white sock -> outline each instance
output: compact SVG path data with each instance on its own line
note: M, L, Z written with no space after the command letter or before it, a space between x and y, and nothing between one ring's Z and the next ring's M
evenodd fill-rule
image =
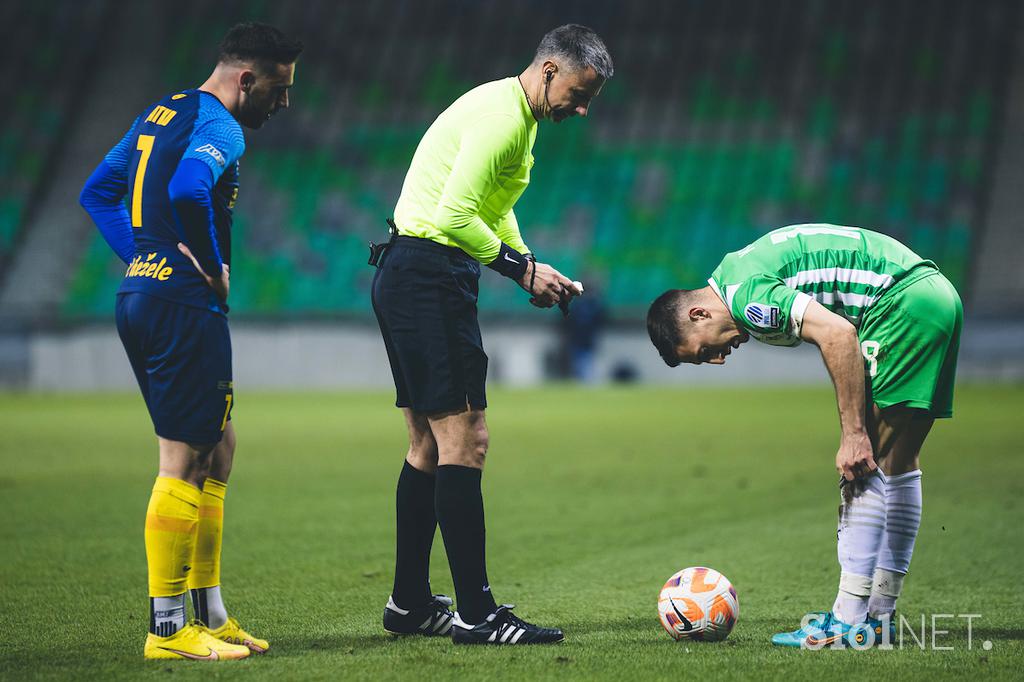
M873 574L883 540L886 523L885 477L880 470L866 477L860 490L847 504L845 497L841 503L838 530L837 554L841 569L839 589L833 608L838 619L849 624L858 624L866 621Z
M872 617L880 618L895 611L895 603L901 592L904 577L908 571L920 522L922 508L921 471L915 470L902 474L888 477L886 485L886 506L887 512L885 533L874 576L869 608Z
M867 618L869 597L871 592L871 578L854 574L842 573L840 579L840 586L832 610L838 620L848 624L858 624L864 622Z
M214 587L191 589L194 616L212 630L218 629L227 622L227 613L221 595L221 589L219 585Z
M170 597L150 597L151 615L150 632L161 637L169 637L184 627L186 621L185 602L185 593Z
M875 568L868 608L869 616L879 620L892 616L895 610L895 603L901 592L904 575L882 568Z

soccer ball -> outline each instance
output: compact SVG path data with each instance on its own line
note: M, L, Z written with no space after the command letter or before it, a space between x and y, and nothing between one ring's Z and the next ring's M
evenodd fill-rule
M670 636L677 640L688 638L693 640L716 641L724 640L734 627L739 614L739 604L736 591L726 577L713 569L702 567L690 567L675 573L664 585L659 595L658 608L660 621Z

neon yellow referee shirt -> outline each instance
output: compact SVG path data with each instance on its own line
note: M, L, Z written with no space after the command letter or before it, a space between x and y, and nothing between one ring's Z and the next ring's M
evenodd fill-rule
M420 141L404 181L394 215L399 235L426 238L446 246L458 247L481 263L488 264L498 256L502 241L520 253L528 253L512 208L528 185L533 159L531 151L536 138L537 124L518 79L511 77L481 85L464 94L438 116Z

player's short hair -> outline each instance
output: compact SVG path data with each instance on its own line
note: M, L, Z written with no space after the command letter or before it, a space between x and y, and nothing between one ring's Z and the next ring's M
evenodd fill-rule
M592 67L598 75L605 79L611 78L614 72L612 59L602 39L591 28L577 24L567 24L551 30L543 37L537 49L534 60L535 64L550 58L562 59L570 69L576 70Z
M301 41L288 38L284 33L275 27L259 22L242 22L230 28L220 43L218 61L222 63L239 62L254 62L265 72L277 64L291 64L295 62L304 47Z
M681 323L683 310L698 302L697 290L677 289L670 289L659 296L651 305L647 314L647 329L652 342L667 365L675 368L681 361L677 354L677 348L687 337L686 325Z

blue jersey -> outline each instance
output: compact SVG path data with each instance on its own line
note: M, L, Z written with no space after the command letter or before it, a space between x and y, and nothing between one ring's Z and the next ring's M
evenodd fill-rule
M215 96L195 89L167 96L143 112L120 142L110 151L85 190L102 183L94 179L103 173L114 182L121 181L114 191L128 197L127 216L134 248L121 253L101 220L96 222L118 254L132 253L119 293L139 292L183 304L227 313L227 306L214 293L190 260L178 250L179 241L188 244L208 274L219 273L221 264L230 264L232 214L239 187L239 159L244 152L244 139L240 125Z

